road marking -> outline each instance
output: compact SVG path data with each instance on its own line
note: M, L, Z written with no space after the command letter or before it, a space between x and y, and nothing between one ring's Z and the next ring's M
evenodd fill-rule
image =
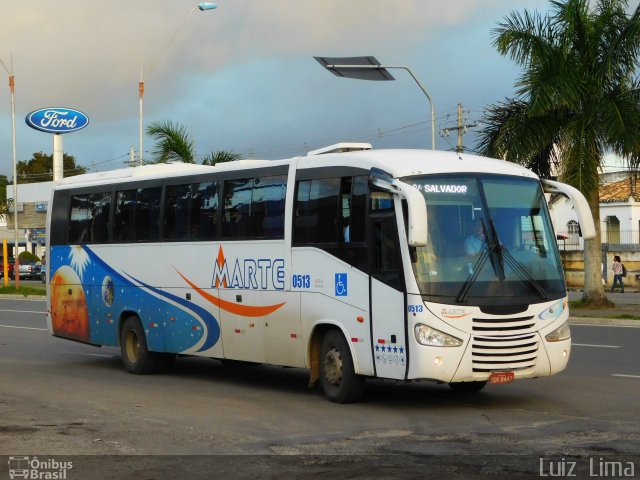
M25 327L21 326L9 325L0 325L0 327L7 328L24 329L29 330L44 331L48 331L48 329L46 328Z
M572 343L572 346L590 347L603 348L621 348L620 346L604 345L586 344L582 344Z
M635 378L640 379L640 375L635 375L617 374L612 374L612 376L619 377L631 378Z
M77 355L87 356L102 357L111 358L115 356L116 355L99 354L89 353L77 352L65 351L61 351L58 353Z
M33 311L15 310L1 309L0 312L19 313L27 313L42 314L46 315L47 312L45 311Z

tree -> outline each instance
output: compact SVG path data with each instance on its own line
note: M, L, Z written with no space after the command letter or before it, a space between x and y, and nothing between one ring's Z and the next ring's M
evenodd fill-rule
M194 163L194 143L185 126L169 121L151 123L147 128L147 133L155 139L157 143L152 153L154 157L154 161L158 163L164 163L174 161L178 161L186 163Z
M196 156L194 143L188 131L183 125L169 121L162 122L152 122L147 129L147 133L156 139L157 143L152 153L154 157L154 162L161 163L176 161L187 163L195 163ZM212 165L242 159L241 155L232 151L219 150L208 154L203 158L202 165Z
M601 280L601 247L598 185L603 156L609 151L620 155L631 168L638 167L640 158L640 84L637 77L640 51L640 5L631 14L627 14L627 0L552 0L549 14L511 12L493 32L494 45L501 54L509 57L524 69L516 85L516 96L488 107L484 122L486 127L479 135L478 150L485 155L503 158L528 166L544 177L549 177L555 163L561 180L579 189L586 197L591 209L596 227L596 239L585 241L585 282L583 300L594 305L604 305L607 301Z
M219 151L209 153L203 158L202 165L214 165L218 163L224 163L238 160L242 159L242 155L238 153L232 151L228 151L218 150Z
M53 155L40 152L34 152L32 158L28 160L18 161L16 166L18 183L34 183L50 181L53 179ZM63 154L63 166L64 176L67 177L86 173L86 168L77 165L75 157L67 154Z

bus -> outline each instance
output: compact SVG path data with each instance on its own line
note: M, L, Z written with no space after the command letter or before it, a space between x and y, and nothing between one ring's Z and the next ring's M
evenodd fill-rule
M359 400L368 378L444 383L461 392L477 392L487 384L554 375L566 368L571 348L566 285L545 194L563 194L573 202L585 239L596 235L587 201L575 188L539 177L515 163L466 154L420 150L373 150L370 145L343 143L286 160L242 160L210 166L187 164L159 164L69 177L54 185L48 214L47 263L48 329L55 336L94 345L120 347L124 368L133 375L166 371L180 355L200 356L235 362L276 365L309 369L310 386L318 385L328 400L341 403Z

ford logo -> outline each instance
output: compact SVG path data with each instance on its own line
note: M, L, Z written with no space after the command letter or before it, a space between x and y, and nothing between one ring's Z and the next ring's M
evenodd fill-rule
M25 119L27 125L37 130L49 133L58 134L70 133L81 129L85 127L89 124L89 118L82 112L68 108L59 108L45 108L33 111L28 114Z

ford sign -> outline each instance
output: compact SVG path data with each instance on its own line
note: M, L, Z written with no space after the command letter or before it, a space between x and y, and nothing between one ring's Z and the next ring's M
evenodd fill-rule
M66 108L44 108L29 113L25 118L26 124L37 130L49 133L58 134L70 133L81 129L87 126L89 122L88 116L77 110Z

